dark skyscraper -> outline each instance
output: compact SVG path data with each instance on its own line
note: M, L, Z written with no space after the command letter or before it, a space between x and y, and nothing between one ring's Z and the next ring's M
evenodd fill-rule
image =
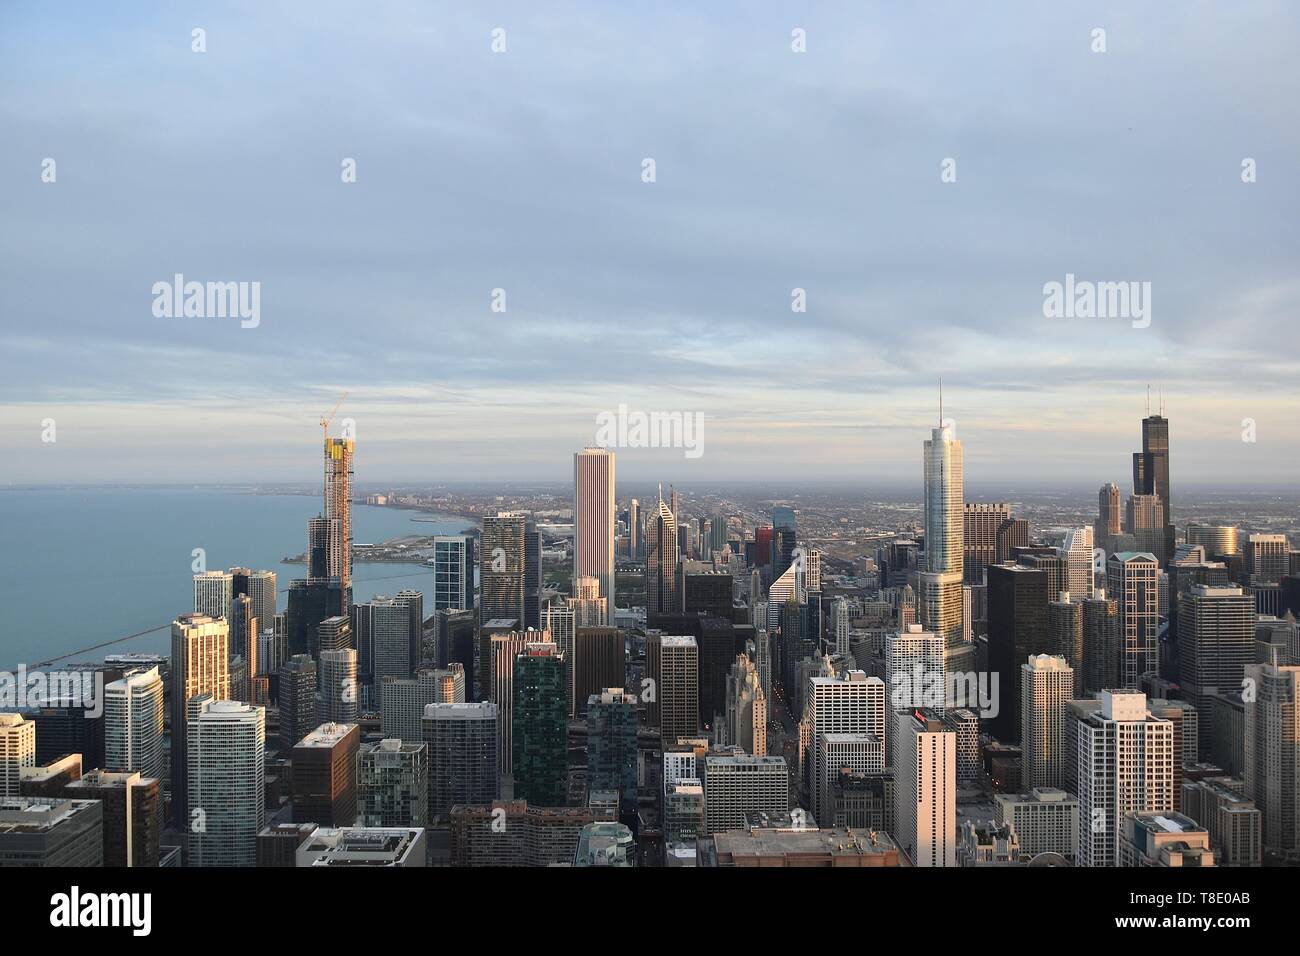
M680 597L677 590L677 572L680 554L675 515L670 508L660 497L654 511L647 515L645 533L645 571L648 617L677 613L681 608Z
M1006 503L985 504L965 503L963 520L963 565L964 579L967 584L979 584L983 582L985 569L996 561L998 529L1011 518L1010 506Z
M773 510L772 547L773 579L778 578L791 564L793 553L797 545L796 517L793 509L785 506L775 506Z
M564 690L564 666L557 645L550 643L528 644L514 661L511 747L513 751L514 797L536 806L556 807L565 805L567 796L567 701Z
M1133 495L1154 495L1163 504L1163 514L1165 545L1163 550L1166 559L1174 553L1176 536L1173 519L1170 482L1169 441L1169 421L1161 414L1149 415L1142 422L1142 451L1133 453Z
M527 519L523 513L502 512L495 516L484 517L480 544L480 620L484 623L493 620L515 620L525 627L525 596Z
M988 567L988 645L989 669L998 674L1000 707L997 715L987 722L993 736L1005 743L1018 743L1020 738L1020 667L1030 655L1047 652L1049 641L1047 615L1049 574L1045 571L1018 565L996 565Z

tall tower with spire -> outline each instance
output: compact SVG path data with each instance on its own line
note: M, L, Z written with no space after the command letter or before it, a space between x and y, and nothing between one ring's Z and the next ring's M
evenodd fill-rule
M647 611L649 615L678 613L681 607L677 587L677 574L679 559L679 547L676 518L672 508L664 502L660 485L658 500L654 513L647 516L645 532L645 570L647 597Z
M943 419L941 383L939 421L923 448L925 558L922 572L918 575L920 615L925 628L944 637L949 670L973 670L974 647L964 640L962 625L962 590L964 547L964 463L962 443L955 438L953 427Z
M1147 417L1142 420L1142 451L1133 453L1133 495L1154 495L1163 505L1165 528L1165 556L1174 554L1176 534L1172 515L1169 458L1169 421L1163 414L1163 397L1161 393L1158 399L1158 413L1153 415L1150 410L1150 391L1148 386Z

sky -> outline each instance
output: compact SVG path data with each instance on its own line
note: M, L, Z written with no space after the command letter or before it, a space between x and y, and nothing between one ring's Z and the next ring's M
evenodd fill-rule
M1300 63L1294 53L1300 9L1289 3L855 3L566 4L278 3L0 4L0 483L309 481L320 476L320 417L334 407L355 426L357 481L561 480L572 475L572 452L595 441L598 416L619 408L704 416L697 457L679 448L618 448L620 475L639 480L921 480L921 444L938 420L938 385L965 450L967 481L1127 482L1150 384L1169 415L1174 476L1183 483L1287 483L1300 472L1300 314ZM1085 281L1150 283L1149 326L1121 317L1046 317L1043 287L1072 274ZM155 282L259 282L260 321L155 314Z

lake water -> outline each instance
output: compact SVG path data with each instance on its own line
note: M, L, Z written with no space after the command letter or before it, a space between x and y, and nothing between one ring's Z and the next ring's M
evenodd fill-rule
M306 521L321 512L321 497L301 495L252 495L216 489L143 489L0 490L0 669L13 670L17 664L44 660L161 625L192 609L192 551L205 548L208 570L235 566L276 570L280 590L307 573L305 564L282 564L280 559L306 551ZM374 543L404 535L456 534L475 526L474 520L391 508L353 505L353 536L355 542ZM353 567L354 601L409 588L423 590L427 609L432 606L432 568L415 564L361 563ZM100 661L106 653L169 651L169 629L74 657L73 661ZM284 610L286 596L281 593L279 607ZM437 521L411 521L416 516Z

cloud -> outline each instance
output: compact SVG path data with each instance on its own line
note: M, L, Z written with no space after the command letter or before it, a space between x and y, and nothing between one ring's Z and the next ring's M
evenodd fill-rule
M796 15L777 4L462 8L384 5L360 18L350 4L318 3L308 23L292 5L250 4L214 11L155 4L109 14L93 6L6 9L0 36L0 120L9 140L0 165L7 216L0 230L0 446L16 480L68 480L92 463L120 480L288 480L314 467L315 419L343 390L365 431L362 478L563 477L598 411L616 406L703 410L716 424L694 474L912 478L941 375L972 460L986 477L1123 476L1148 381L1164 382L1181 466L1205 480L1279 480L1300 464L1300 387L1279 354L1294 330L1300 72L1288 43L1298 16L1288 5L1243 2L1232 9L1013 4L989 10L951 2L917 10L824 3ZM1041 286L1070 272L1087 279L1151 281L1155 313L1149 330L1114 320L1044 320ZM261 281L262 325L151 316L149 286L178 272L195 279ZM31 424L48 414L81 421L52 458ZM74 435L112 434L123 458L107 465ZM1247 451L1230 425L1247 414L1272 424ZM670 466L649 456L629 455L629 474ZM222 451L202 468L169 449ZM507 28L508 53L490 53L489 30ZM208 54L190 53L190 29L208 30ZM1108 52L1089 52L1089 30L1107 28ZM58 183L39 182L39 162L57 158ZM789 52L792 27L808 31L808 53ZM1241 183L1240 161L1258 159L1259 182ZM940 162L957 159L957 182L940 183ZM357 183L339 181L344 157L357 160ZM656 159L657 182L640 182L642 158ZM507 290L507 313L489 311L494 288ZM790 311L793 288L806 289L808 312Z

